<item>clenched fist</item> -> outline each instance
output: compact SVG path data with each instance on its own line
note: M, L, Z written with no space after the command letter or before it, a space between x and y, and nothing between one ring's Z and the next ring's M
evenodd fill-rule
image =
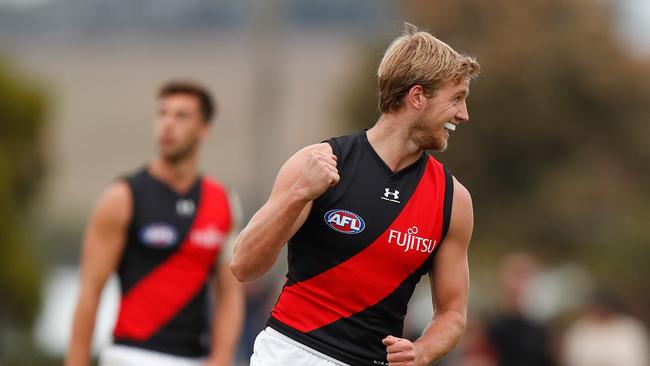
M340 179L337 168L337 157L333 154L329 154L316 150L312 150L308 152L308 157L302 169L300 176L296 182L295 187L303 191L306 196L309 200L313 200L325 192L328 188L337 184Z
M387 359L389 363L389 366L423 366L419 351L415 345L410 340L389 335L381 341L382 343L387 346Z

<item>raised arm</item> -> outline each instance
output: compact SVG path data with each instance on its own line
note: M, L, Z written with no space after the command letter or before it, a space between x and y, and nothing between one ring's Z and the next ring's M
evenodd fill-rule
M126 182L121 181L113 184L102 194L88 223L83 242L81 262L81 286L73 321L70 344L66 359L66 366L85 366L89 364L91 343L95 322L96 313L102 290L111 273L116 269L126 241L126 234L132 211L131 192Z
M322 143L309 146L296 153L283 165L277 177L269 199L252 218L236 240L233 259L230 266L235 277L241 281L253 281L268 271L275 262L281 249L302 225L306 219L312 206L312 201L319 196L328 188L336 184L339 179L338 171L336 167L336 156L332 154L330 144Z
M414 342L405 339L389 336L383 340L387 347L389 365L410 366L419 366L430 365L444 356L457 344L465 328L466 322L469 285L469 274L467 253L473 227L473 212L471 198L467 189L454 179L454 192L451 219L448 233L434 259L430 274L430 279L434 309L434 316L432 321L419 339Z

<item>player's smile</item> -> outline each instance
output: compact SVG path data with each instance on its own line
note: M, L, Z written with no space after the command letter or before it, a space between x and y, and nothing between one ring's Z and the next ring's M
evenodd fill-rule
M456 125L450 122L446 122L444 125L444 127L447 131L452 132L456 130Z

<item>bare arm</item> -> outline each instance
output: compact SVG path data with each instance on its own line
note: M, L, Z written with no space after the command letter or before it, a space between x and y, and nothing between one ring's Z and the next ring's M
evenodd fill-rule
M321 195L327 188L336 184L340 180L336 166L336 157L332 154L331 147L326 143L321 143L304 148L292 156L284 165L279 172L269 199L252 218L246 227L240 234L236 240L233 259L230 266L235 277L241 281L253 281L268 271L275 262L281 249L287 241L302 225L306 219L311 208L313 199Z
M231 214L233 221L232 227L225 241L219 257L218 263L215 267L214 285L215 297L212 326L212 343L210 356L204 366L220 366L231 365L233 360L243 323L245 300L243 288L228 268L229 263L232 257L233 245L241 220L241 205L238 197L234 192L230 192L229 198Z
M220 366L231 365L240 335L243 322L244 312L244 295L242 286L233 275L229 269L227 260L221 260L216 269L215 287L216 295L215 311L213 315L212 334L212 351L208 360L205 366Z
M430 279L435 313L432 321L419 339L413 342L400 338L390 336L383 340L387 346L389 365L408 366L412 365L416 366L429 365L446 355L458 342L465 328L466 321L469 286L469 275L467 253L473 227L473 212L471 198L468 191L458 182L454 178L454 196L449 231L436 256L430 272Z
M81 283L79 296L72 327L71 338L66 360L66 366L83 366L88 365L90 357L90 347L95 324L95 318L102 290L111 273L115 271L125 244L126 233L132 210L131 193L126 182L117 182L107 188L100 198L86 228L83 244L81 262Z

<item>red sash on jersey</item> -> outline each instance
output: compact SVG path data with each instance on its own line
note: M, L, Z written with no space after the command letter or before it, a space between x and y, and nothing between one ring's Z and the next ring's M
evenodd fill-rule
M214 182L203 179L201 187L201 198L192 225L178 250L142 279L122 297L118 319L114 332L114 337L143 341L151 337L159 329L176 315L205 285L225 236L230 229L231 219L226 195L223 189Z
M390 294L410 275L423 265L431 254L414 250L405 252L404 247L388 243L391 230L406 233L416 227L418 236L434 240L438 246L441 238L443 215L443 205L446 179L442 165L434 159L430 157L425 170L411 198L397 217L376 240L359 253L333 268L304 281L285 286L272 314L274 318L287 325L302 332L309 332L341 319L354 315L379 302Z

